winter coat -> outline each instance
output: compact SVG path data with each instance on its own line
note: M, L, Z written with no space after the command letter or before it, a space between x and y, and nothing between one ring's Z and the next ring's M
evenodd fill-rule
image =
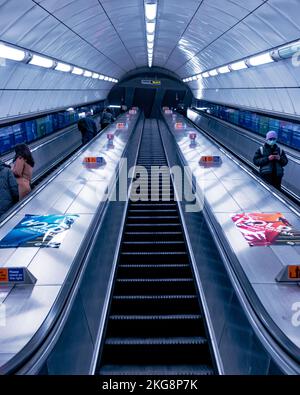
M272 174L277 177L282 177L284 173L283 167L287 165L288 161L287 157L284 151L276 144L272 146L265 143L264 146L259 148L256 152L253 159L253 163L260 168L261 175L265 175ZM274 160L270 161L269 158L270 155L280 155L280 160Z
M20 200L30 193L31 189L30 183L31 183L33 169L23 158L19 157L18 157L14 163L13 168L13 172L16 178L18 185L19 194L19 198Z
M113 115L109 112L103 112L102 115L101 120L101 124L109 124L113 122L114 120L114 119Z
M0 216L2 216L12 205L18 201L19 197L18 189L18 185L14 176L9 166L4 163L0 160Z
M91 140L97 135L97 127L95 122L92 118L86 117L87 118L83 118L78 121L78 128L80 131L82 135L82 143L85 144Z

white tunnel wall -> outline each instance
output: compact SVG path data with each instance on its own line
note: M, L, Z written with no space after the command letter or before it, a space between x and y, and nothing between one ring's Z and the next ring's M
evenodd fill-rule
M0 119L57 109L58 108L75 106L81 104L105 99L113 85L112 83L56 71L11 61L7 61L0 65Z
M200 79L189 84L196 98L236 106L248 107L255 110L257 109L290 115L300 115L300 67L294 67L291 60L285 60L257 67L246 69L212 77Z

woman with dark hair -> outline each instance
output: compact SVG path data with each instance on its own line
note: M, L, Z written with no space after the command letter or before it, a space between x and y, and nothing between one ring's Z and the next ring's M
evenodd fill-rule
M31 184L32 175L34 164L34 160L31 153L29 148L25 143L15 145L15 155L13 168L13 172L16 178L18 184L19 196L19 200L21 200L30 193L31 189L30 182Z

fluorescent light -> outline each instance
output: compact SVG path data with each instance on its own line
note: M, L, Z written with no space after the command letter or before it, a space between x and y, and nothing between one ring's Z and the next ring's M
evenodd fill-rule
M100 74L99 78L100 80L104 80L105 76Z
M71 112L75 110L73 109L75 108L71 107L66 110L66 111Z
M76 67L74 67L72 71L73 74L78 75L82 75L83 73L83 69Z
M190 78L192 78L192 80L197 80L197 78L198 77L194 76Z
M247 67L247 66L244 60L240 61L234 63L230 65L230 68L235 71L242 70L242 69L246 69Z
M274 62L274 61L270 54L268 53L264 53L266 54L263 54L251 57L249 60L249 64L253 66L257 66L269 63Z
M153 43L154 41L154 35L153 34L149 35L151 34L147 34L147 42L149 43Z
M148 34L154 34L155 28L155 22L146 22L146 30Z
M121 105L109 105L110 108L121 108Z
M218 72L221 74L229 73L230 71L229 66L224 66L219 68L218 67Z
M16 61L23 61L25 57L25 51L19 49L4 45L5 44L0 43L0 58L3 58Z
M85 70L83 75L85 76L83 77L92 77L92 72L91 72L87 70Z
M204 78L208 78L210 76L208 72L204 72L203 74L202 72L202 77Z
M55 70L65 72L70 72L71 70L71 66L67 64L59 62L58 62L55 68Z
M285 59L292 57L295 53L299 53L300 51L300 41L297 41L284 46L283 46L278 49L278 53L280 58Z
M210 76L214 76L218 75L218 71L215 69L211 70L210 69L209 74Z
M153 48L148 48L148 54L153 54Z
M157 4L155 3L145 3L145 13L146 17L148 20L152 20L156 18L157 10Z
M198 80L202 78L202 74L198 74L196 77Z
M92 78L97 79L99 78L99 74L97 73L93 73L92 76Z
M149 43L147 44L148 48L149 49L153 49L154 45L153 43Z
M37 55L33 55L30 61L29 62L30 64L42 67L49 68L53 67L53 60L48 58Z
M104 78L104 81L108 81L108 77L106 75Z

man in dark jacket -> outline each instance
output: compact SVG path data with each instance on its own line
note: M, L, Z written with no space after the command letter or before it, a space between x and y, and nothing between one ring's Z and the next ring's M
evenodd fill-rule
M101 121L101 129L103 129L113 122L114 122L115 118L114 119L113 115L110 110L110 109L105 108L107 109L104 109L102 114Z
M263 179L276 188L281 189L281 183L284 172L283 167L287 165L288 161L287 157L284 151L276 144L277 140L277 133L274 131L269 131L266 136L266 141L263 147L260 147L256 152L253 159L253 163L260 168L260 173Z
M0 159L0 217L15 203L19 200L18 185L14 176L9 166L3 163Z
M97 135L97 127L95 121L90 117L90 113L87 113L87 115L85 118L81 118L78 122L78 128L80 131L82 135L82 143L83 145L90 141L91 140Z

